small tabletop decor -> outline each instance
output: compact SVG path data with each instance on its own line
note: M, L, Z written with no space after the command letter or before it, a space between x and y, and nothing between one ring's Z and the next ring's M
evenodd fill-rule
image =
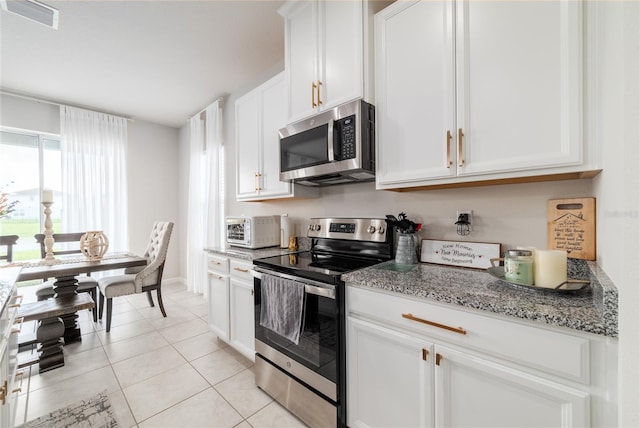
M51 207L53 204L53 192L49 189L43 189L41 193L41 203L44 207L45 220L44 225L44 231L45 239L44 237L45 251L45 260L50 263L54 263L55 259L53 252L54 239L53 236L53 223L51 219Z
M102 258L107 251L109 246L109 242L105 234L101 231L87 231L80 239L80 247L82 254L90 260L97 260Z
M417 232L421 229L422 224L414 222L408 219L405 213L401 212L398 216L398 218L392 215L386 215L388 225L396 230L397 236L395 262L398 264L416 264L418 260L418 237Z

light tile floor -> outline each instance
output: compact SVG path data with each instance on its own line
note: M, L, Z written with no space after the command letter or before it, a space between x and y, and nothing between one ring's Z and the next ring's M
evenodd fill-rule
M18 398L16 425L48 413L106 389L121 427L279 427L305 427L302 423L255 386L252 362L218 339L209 329L207 322L207 304L204 298L186 290L185 286L173 285L163 286L163 299L168 316L164 319L158 307L150 307L145 294L114 298L111 333L105 333L105 322L93 323L90 310L78 313L83 341L65 346L65 366L40 374L36 365L26 370L21 393ZM25 295L24 302L35 300L32 288L19 288L20 294ZM26 329L35 325L25 324Z

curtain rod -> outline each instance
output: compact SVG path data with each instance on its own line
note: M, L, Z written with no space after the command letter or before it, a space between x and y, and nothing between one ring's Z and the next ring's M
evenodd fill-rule
M99 113L107 114L124 118L130 122L135 122L135 119L128 117L107 112L103 111L96 110L90 107L65 103L45 98L9 91L4 89L0 89L0 94L2 94L14 97L33 101L41 103L59 106L67 106L85 109L86 110L90 110Z
M210 105L218 101L220 102L222 108L222 105L224 101L224 96L221 96L208 103L206 106L195 113L189 116L189 119L204 112Z

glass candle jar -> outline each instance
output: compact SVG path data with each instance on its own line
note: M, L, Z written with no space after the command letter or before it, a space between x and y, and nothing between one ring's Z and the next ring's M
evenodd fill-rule
M504 261L505 279L510 282L526 285L533 285L534 281L533 272L534 274L533 265L534 261L532 251L529 250L513 249L506 251Z

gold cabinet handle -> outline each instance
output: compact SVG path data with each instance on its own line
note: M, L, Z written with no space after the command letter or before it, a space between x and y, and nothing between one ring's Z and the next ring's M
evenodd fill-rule
M208 275L213 278L214 277L215 277L220 280L224 279L223 278L223 277L219 275L215 275L215 274L209 272L209 274Z
M403 318L422 323L432 326L440 328L460 334L466 335L468 332L461 327L452 327L442 324L422 319L414 316L410 313L401 314Z
M22 295L17 295L14 300L14 303L8 306L10 308L18 308L20 307L24 296Z
M319 107L322 103L321 96L321 87L322 83L323 82L319 81L317 83L317 104Z
M22 386L24 379L24 371L21 371L16 373L14 380L20 378L20 385L12 390L12 393L17 393L22 392Z
M235 267L234 270L244 273L250 272L249 271L248 269L238 268L240 267Z
M260 191L262 190L260 186L260 178L262 175L261 173L257 172L256 172L254 176L254 179L255 191Z
M446 154L447 158L446 165L447 168L451 168L452 164L451 157L451 141L452 137L451 132L450 130L447 130L446 137Z
M457 152L458 160L458 166L462 167L463 165L464 167L464 159L462 151L462 147L464 134L461 127L458 130L458 154Z
M423 348L422 351L422 359L425 361L427 361L429 353L429 351L425 348Z
M18 323L18 327L11 330L11 334L19 334L21 331L24 321L24 317L19 317L14 321L14 325Z
M215 266L221 265L221 262L215 261L209 261L209 264L212 265L217 265Z
M5 405L8 391L8 382L9 381L5 380L0 388L0 400L2 405Z
M437 353L436 354L436 365L439 366L440 366L441 361L443 358L441 354Z
M315 82L312 82L311 85L311 101L312 108L315 108L317 105L315 101L316 91L316 89L317 87Z

